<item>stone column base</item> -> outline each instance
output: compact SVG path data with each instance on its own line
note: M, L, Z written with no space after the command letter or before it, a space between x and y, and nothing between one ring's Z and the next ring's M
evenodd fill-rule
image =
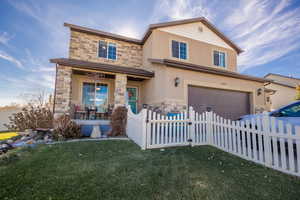
M127 75L123 74L116 74L115 80L115 84L114 101L114 108L116 108L120 106L126 106L126 95L127 79Z

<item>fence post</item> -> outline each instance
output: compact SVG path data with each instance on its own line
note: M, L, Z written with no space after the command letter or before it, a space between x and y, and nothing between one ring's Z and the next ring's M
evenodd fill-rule
M189 134L189 140L190 138L192 142L191 143L192 146L194 146L195 142L195 112L193 108L194 107L189 107L189 117L190 121L189 132L190 136Z
M210 112L206 112L206 118L208 127L207 128L208 134L207 141L208 139L207 143L210 145L212 145L213 129L213 122L212 115L213 115L212 111L208 111Z
M265 158L266 165L271 166L272 164L271 146L270 137L270 117L269 117L267 112L264 112L263 115L262 123L263 129L263 136L264 134L263 140Z
M141 116L142 120L141 118L142 122L142 133L141 131L142 137L142 150L145 150L146 149L146 145L147 131L146 132L147 128L147 109L142 109L142 118Z

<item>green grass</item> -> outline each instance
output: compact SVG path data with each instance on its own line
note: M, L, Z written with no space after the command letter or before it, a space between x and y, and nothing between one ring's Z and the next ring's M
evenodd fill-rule
M208 146L171 148L163 150L149 150L143 151L130 141L102 141L100 142L82 142L51 145L42 145L33 149L27 148L10 153L7 159L0 160L0 199L28 199L32 200L37 199L47 200L62 199L92 199L136 199L140 200L155 199L227 199L233 200L252 199L256 200L263 199L286 199L300 199L300 179L248 162Z

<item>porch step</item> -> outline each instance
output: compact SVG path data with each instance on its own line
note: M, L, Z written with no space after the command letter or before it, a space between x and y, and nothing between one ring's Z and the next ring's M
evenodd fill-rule
M90 137L92 133L94 128L98 128L96 127L98 126L101 133L101 137L107 137L107 136L111 129L110 120L74 120L75 123L81 126L81 132L83 136Z
M111 129L111 126L109 125L80 125L81 127L81 132L83 136L90 137L92 133L94 126L99 126L100 131L102 136L107 136L109 133Z

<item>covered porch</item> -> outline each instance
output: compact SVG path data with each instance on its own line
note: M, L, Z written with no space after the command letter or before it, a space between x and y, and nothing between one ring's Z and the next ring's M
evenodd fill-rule
M143 81L144 79L128 76L125 74L114 74L102 72L94 72L83 70L73 69L72 80L72 89L71 106L70 113L74 119L83 120L109 120L111 116L113 109L117 106L130 105L133 112L137 112L142 106L142 93Z
M56 75L54 112L55 116L63 114L63 113L68 114L75 120L110 120L111 115L114 108L120 106L130 105L133 111L136 112L142 108L143 90L144 81L153 77L154 73L143 69L126 67L92 62L62 58L60 59L51 59L51 62L56 63Z

